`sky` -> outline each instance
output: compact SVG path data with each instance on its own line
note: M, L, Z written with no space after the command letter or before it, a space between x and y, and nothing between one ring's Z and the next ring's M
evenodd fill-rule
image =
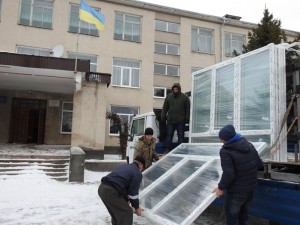
M211 0L207 1L199 0L142 0L140 1L186 10L221 17L227 14L238 16L242 17L241 20L247 22L258 24L263 17L263 14L265 7L272 13L274 19L280 19L282 23L281 29L285 29L300 32L300 15L299 11L300 7L300 0L291 0L287 1L279 0L228 0L224 1L220 0Z

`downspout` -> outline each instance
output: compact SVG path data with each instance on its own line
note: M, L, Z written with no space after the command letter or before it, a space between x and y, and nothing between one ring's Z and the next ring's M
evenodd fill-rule
M222 17L223 21L220 29L221 37L221 54L220 58L221 62L224 60L224 27L226 22L226 18L224 17Z

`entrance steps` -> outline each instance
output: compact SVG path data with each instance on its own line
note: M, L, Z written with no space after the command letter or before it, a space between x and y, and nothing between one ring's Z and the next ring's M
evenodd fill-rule
M68 180L69 176L69 165L70 157L66 155L29 155L22 154L18 155L0 155L0 176L10 175L33 174L44 174L48 175L52 179L60 181L64 181Z

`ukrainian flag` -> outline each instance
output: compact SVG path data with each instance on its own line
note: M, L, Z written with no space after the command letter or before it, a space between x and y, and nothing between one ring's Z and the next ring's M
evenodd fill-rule
M104 25L105 21L105 17L100 13L95 10L91 7L83 0L81 0L80 8L79 13L79 19L88 23L95 24L98 30L104 30L105 26Z

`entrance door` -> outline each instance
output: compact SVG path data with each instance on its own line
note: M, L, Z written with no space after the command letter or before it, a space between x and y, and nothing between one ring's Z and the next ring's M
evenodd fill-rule
M13 101L11 118L10 135L10 143L31 143L44 144L45 117L46 100L26 99L19 99L15 98Z

